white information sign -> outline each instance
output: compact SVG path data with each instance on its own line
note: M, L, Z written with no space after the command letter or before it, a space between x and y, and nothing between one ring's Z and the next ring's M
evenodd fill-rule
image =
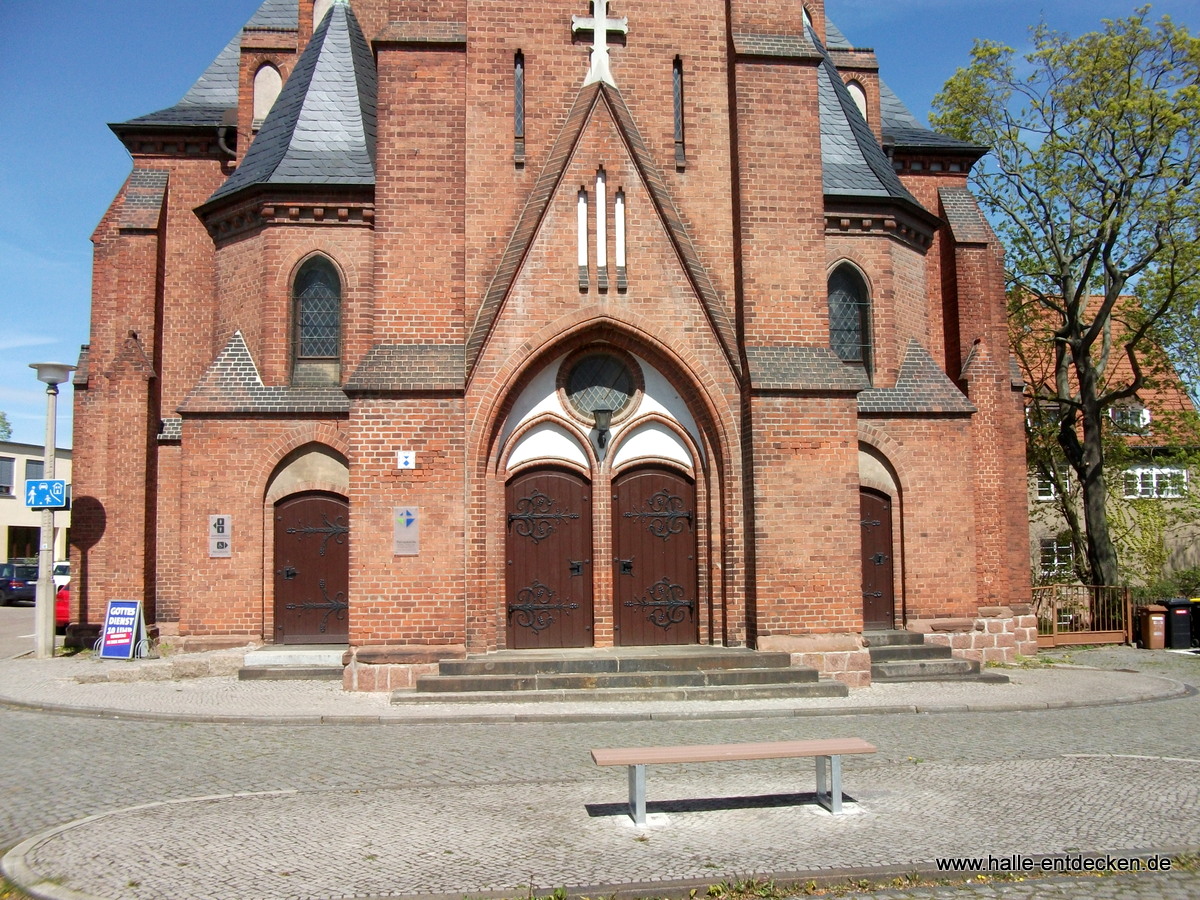
M393 553L397 556L417 556L420 552L420 508L410 506L394 507L394 528Z
M208 528L209 558L228 558L232 557L231 538L231 517L227 515L210 515Z
M402 470L407 469L414 469L417 467L416 462L416 456L414 451L401 450L397 452L397 468Z

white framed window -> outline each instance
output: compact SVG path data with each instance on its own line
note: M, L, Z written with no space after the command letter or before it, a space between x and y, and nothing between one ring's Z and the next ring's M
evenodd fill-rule
M1039 467L1035 471L1035 481L1036 487L1035 496L1038 501L1048 501L1056 499L1058 495L1054 480ZM1058 473L1060 481L1064 482L1069 490L1070 482L1070 472L1066 470L1060 470Z
M1039 565L1041 576L1044 580L1053 580L1071 577L1073 573L1074 555L1074 548L1070 541L1057 538L1041 538L1040 543L1040 554Z
M1119 433L1130 434L1144 433L1148 430L1151 420L1151 411L1138 404L1125 405L1110 407L1108 415Z
M1123 474L1124 495L1126 499L1148 498L1169 499L1184 497L1187 493L1187 470L1181 467L1162 467L1138 467L1126 469Z
M15 459L10 457L0 457L0 496L11 496L13 492Z

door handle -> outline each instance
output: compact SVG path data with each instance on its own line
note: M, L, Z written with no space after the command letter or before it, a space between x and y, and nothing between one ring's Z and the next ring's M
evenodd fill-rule
M569 560L569 573L571 577L579 576L583 576L583 565L590 563L590 560Z
M625 560L618 559L617 562L619 563L618 574L633 576L633 565L634 559L632 558Z
M287 566L277 571L277 573L285 580L291 580L297 577L298 571L293 567Z

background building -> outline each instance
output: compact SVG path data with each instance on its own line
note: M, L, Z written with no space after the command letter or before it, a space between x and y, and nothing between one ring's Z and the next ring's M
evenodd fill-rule
M44 470L44 447L35 445L0 441L0 543L5 553L4 560L25 559L36 561L40 544L41 512L32 510L26 506L22 493L26 480L42 478ZM54 560L67 560L69 530L71 521L70 511L55 513ZM59 448L56 452L55 478L71 483L72 450Z

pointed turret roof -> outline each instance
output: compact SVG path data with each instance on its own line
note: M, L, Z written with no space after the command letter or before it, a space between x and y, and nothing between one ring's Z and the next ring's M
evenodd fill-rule
M904 201L920 208L919 203L902 184L890 160L883 151L842 79L829 51L810 27L809 36L822 55L818 81L824 193L832 197L885 197ZM841 48L847 42L840 32L834 27L831 32Z
M887 84L881 79L879 84L880 94L880 120L885 145L914 150L929 149L944 151L961 151L968 155L974 153L977 157L983 155L988 149L935 132L919 121ZM832 22L826 20L827 49L848 51L868 49L855 46Z
M344 0L336 1L317 29L237 170L209 199L213 201L254 185L270 184L309 185L373 185L375 181L375 153L377 76L372 54L354 14Z
M140 126L211 127L223 124L227 111L235 110L238 104L238 86L241 38L243 30L295 30L298 25L298 6L295 0L264 0L245 26L231 39L220 53L179 101L172 106L110 126L119 133L122 128Z

